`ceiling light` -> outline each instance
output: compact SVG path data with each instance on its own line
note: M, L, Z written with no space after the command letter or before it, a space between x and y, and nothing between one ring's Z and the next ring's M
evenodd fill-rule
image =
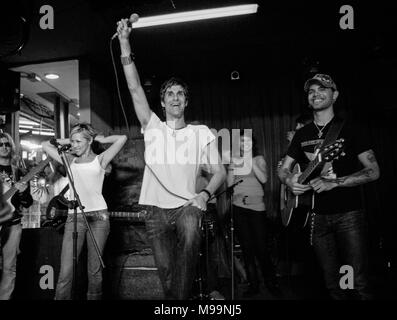
M155 16L145 17L140 18L137 22L132 24L132 28L139 28L152 26L159 25L176 23L192 21L208 19L239 15L250 14L256 13L258 8L258 4L248 4L246 5L242 5L200 10L182 12Z
M33 73L28 73L26 76L26 78L32 82L41 82L42 80L37 74Z
M46 73L45 76L45 78L52 80L58 79L59 77L59 75L55 73Z
M19 122L19 124L28 125L39 125L39 123L29 120L21 119Z
M32 131L32 134L36 135L51 136L55 136L55 133L54 132L50 132L36 131Z

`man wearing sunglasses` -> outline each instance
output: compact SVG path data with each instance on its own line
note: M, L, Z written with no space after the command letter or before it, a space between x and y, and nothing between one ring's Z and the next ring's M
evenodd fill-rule
M20 179L21 171L15 164L16 154L16 150L14 142L12 138L9 134L2 132L0 135L0 177L3 188L3 194L12 187L19 189L11 199L4 199L11 207L13 214L13 218L1 225L0 238L2 253L2 274L0 284L0 300L7 300L11 298L15 286L16 270L16 263L22 231L19 214L22 206L26 208L30 206L33 202L28 185L16 182Z

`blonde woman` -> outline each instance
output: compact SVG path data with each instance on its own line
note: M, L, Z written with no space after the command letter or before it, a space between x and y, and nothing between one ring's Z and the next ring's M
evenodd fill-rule
M75 187L82 204L95 239L102 255L110 229L107 205L102 194L102 189L105 173L105 169L111 161L123 147L127 139L126 135L114 135L106 137L97 134L90 124L82 123L73 127L70 133L70 139L58 139L57 142L62 145L71 143L71 151L70 168ZM102 273L101 266L92 241L87 231L80 209L78 208L77 230L78 234L77 245L77 257L80 254L83 244L87 239L87 257L88 285L87 300L98 300L102 298ZM55 296L55 300L67 300L72 298L73 258L73 210L69 210L69 214L66 222L61 255L61 266ZM51 157L59 162L62 162L56 147L48 141L42 144L44 151ZM109 148L97 155L92 151L92 145L94 141L105 144L111 144ZM70 187L70 199L74 199L73 191Z

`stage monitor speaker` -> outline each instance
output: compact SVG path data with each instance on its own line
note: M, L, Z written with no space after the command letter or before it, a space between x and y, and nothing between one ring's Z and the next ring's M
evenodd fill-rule
M111 298L119 300L157 300L164 299L163 291L154 261L154 258L150 249L145 249L136 252L121 256L114 260L113 266L110 269L111 276L112 291Z
M37 229L23 229L20 245L20 253L17 259L17 268L16 285L14 294L14 298L18 300L49 300L53 299L60 266L60 256L62 244L62 239L63 235L54 229L46 228L39 228ZM49 282L49 287L43 289L40 285L40 280L46 275L52 276L48 272L49 268L45 269L40 269L44 266L51 266L53 278L52 285Z
M15 112L20 110L20 74L16 72L11 71L1 68L0 71L0 114L5 114Z
M15 300L53 300L55 295L55 291L60 269L61 255L63 236L63 232L57 230L52 228L36 228L34 229L23 229L20 245L20 253L17 259L17 272L14 296ZM84 245L78 261L77 272L76 300L83 300L86 298L87 282L86 270L87 266L86 261L86 246Z

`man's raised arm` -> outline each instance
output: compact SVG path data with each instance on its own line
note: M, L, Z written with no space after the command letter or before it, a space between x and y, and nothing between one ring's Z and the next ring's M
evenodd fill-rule
M121 59L125 76L127 83L132 99L137 117L140 122L144 130L149 121L151 116L151 110L148 103L145 93L140 82L139 75L132 57L133 57L129 40L129 36L132 28L127 26L128 19L121 19L117 24L117 31L120 44L121 54Z

